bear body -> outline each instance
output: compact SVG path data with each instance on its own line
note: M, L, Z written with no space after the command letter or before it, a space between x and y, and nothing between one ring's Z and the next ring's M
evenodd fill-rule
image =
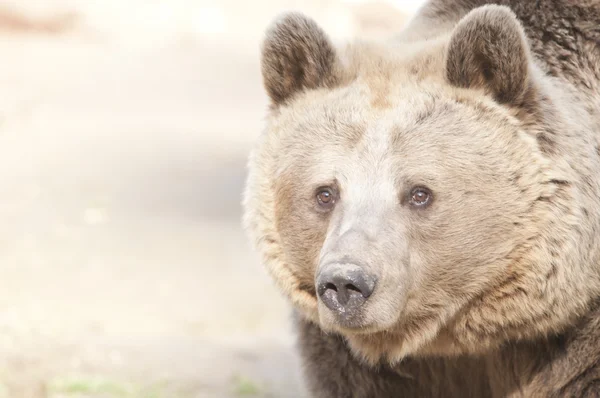
M299 346L308 387L314 397L525 397L600 396L600 3L592 0L428 0L399 36L384 42L356 42L338 49L312 20L295 12L279 18L267 32L262 52L263 80L271 100L266 129L251 155L244 201L244 223L274 281L294 306Z

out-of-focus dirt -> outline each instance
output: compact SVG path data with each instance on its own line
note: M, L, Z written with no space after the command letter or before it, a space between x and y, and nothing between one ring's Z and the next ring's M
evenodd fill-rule
M64 14L54 15L49 18L34 18L23 14L11 8L5 7L0 7L0 32L15 33L59 34L66 32L73 28L76 18L75 14Z
M230 0L211 4L184 0L156 2L102 0L45 2L0 0L0 208L0 397L230 397L239 396L303 397L287 305L263 270L240 227L240 205L247 152L261 130L267 103L261 85L258 58L259 40L267 23L288 4L272 1L241 3ZM355 12L356 7L329 2L304 2L302 8L342 36L359 32L382 34L378 20L397 18L400 29L403 16L372 11L363 23ZM213 24L201 25L210 11Z

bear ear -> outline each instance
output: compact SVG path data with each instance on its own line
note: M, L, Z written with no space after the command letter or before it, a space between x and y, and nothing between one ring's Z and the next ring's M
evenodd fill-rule
M328 37L318 25L311 19L299 13L289 12L278 18L268 30L262 46L262 53L261 66L264 86L274 106L280 105L294 95L302 90L331 86L335 84L335 69L337 61L335 50Z
M455 86L467 88L483 88L493 95L499 103L520 107L529 97L531 86L530 53L529 46L522 27L513 12L507 7L495 5L488 5L474 9L461 19L452 33L446 55L445 70L447 80Z

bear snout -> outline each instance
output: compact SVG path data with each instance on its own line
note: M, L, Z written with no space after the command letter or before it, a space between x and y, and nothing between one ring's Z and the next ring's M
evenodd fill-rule
M334 263L323 266L322 270L317 278L316 285L319 298L323 303L333 314L342 323L349 327L353 324L360 321L362 308L374 291L377 281L375 276L367 272L360 266L353 264L346 264Z

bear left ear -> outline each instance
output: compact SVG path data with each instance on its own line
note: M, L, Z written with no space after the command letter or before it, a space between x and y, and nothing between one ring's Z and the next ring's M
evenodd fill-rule
M522 27L513 12L507 7L495 5L488 5L474 9L459 21L452 34L446 54L445 70L447 81L456 86L466 88L483 88L493 95L499 103L520 107L527 98L532 87L530 66L531 57L528 43Z

